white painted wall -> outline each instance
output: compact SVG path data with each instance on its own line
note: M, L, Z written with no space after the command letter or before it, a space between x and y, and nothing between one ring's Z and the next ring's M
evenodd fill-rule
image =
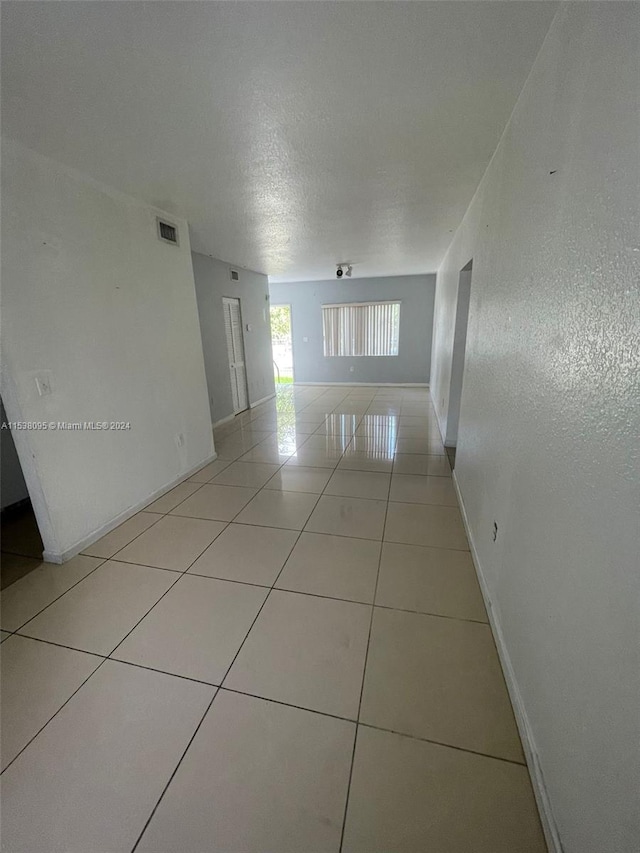
M187 225L179 220L180 248L160 242L156 235L155 210L14 143L2 140L2 335L3 357L2 395L10 421L130 421L130 431L34 431L13 433L48 557L54 561L65 558L127 513L214 454ZM53 394L39 398L34 380L35 373L50 370ZM185 445L178 447L174 437L182 432Z
M496 153L438 273L431 393L442 423L446 417L458 271L473 257L473 280L456 473L477 558L506 656L507 672L522 706L565 853L637 853L640 836L640 615L640 553L638 436L640 428L640 264L639 221L640 7L633 3L572 3L560 9ZM490 536L494 519L499 524L496 544Z

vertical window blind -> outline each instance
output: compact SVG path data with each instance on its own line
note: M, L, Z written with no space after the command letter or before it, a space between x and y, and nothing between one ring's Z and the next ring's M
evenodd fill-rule
M350 303L322 305L323 319L324 357L345 356L398 356L400 302Z

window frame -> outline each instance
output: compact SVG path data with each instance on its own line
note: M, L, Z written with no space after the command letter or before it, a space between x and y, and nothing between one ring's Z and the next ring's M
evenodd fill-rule
M322 314L323 342L323 358L397 358L400 353L400 329L402 302L399 298L389 300L373 300L358 302L325 303L321 304ZM356 354L352 352L344 353L338 352L329 354L327 350L331 340L327 333L327 321L328 317L324 309L337 309L364 308L372 306L379 307L384 306L397 306L397 323L396 328L392 330L390 337L391 344L395 343L395 352L374 353L368 352ZM365 326L365 334L364 343L368 344L368 349L372 348L369 334ZM340 330L337 334L338 347L340 347ZM354 339L352 334L350 343L353 350Z

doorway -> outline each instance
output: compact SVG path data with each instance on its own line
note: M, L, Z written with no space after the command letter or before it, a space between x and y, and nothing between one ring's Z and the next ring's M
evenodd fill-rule
M244 345L240 299L236 298L223 297L223 303L224 319L231 384L233 411L234 415L246 410L249 406Z
M460 272L459 277L455 324L448 412L447 419L446 446L456 448L457 442L459 421L463 384L468 321L473 260L470 260Z
M2 480L2 490L0 532L1 547L0 564L0 585L3 589L40 565L42 561L43 545L20 462L15 446L2 400L0 398L0 416L1 420L0 441Z
M290 384L294 383L292 337L291 306L287 304L278 304L270 306L272 353L274 368L274 377L276 385L283 384Z

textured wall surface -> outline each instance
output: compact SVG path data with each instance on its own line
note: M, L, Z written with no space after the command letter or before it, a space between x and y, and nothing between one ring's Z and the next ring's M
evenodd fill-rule
M565 853L636 853L640 836L639 782L640 680L640 470L638 457L640 428L639 151L640 6L629 3L574 3L560 9L495 156L438 272L433 367L432 396L445 430L456 292L460 269L473 257L473 284L456 468L473 539L532 733ZM496 543L491 536L494 519L499 526Z
M291 304L294 366L295 381L303 382L429 383L435 283L435 275L347 279L279 284L270 283L271 304ZM322 304L348 302L377 301L397 300L401 302L400 321L399 354L394 357L343 357L325 358L323 348Z
M2 397L10 420L43 422L130 421L130 429L119 431L16 431L14 437L47 554L54 557L65 553L212 455L213 447L187 224L172 217L180 229L180 247L168 245L157 239L157 211L16 144L2 140ZM43 371L49 371L52 394L39 397L34 378Z
M240 277L239 281L231 281L229 264L194 252L192 256L212 423L219 421L233 414L233 407L222 300L224 296L240 298L241 306L249 403L253 403L275 393L270 332L268 290L268 281L266 276L236 267ZM247 331L246 325L251 325L251 331Z

